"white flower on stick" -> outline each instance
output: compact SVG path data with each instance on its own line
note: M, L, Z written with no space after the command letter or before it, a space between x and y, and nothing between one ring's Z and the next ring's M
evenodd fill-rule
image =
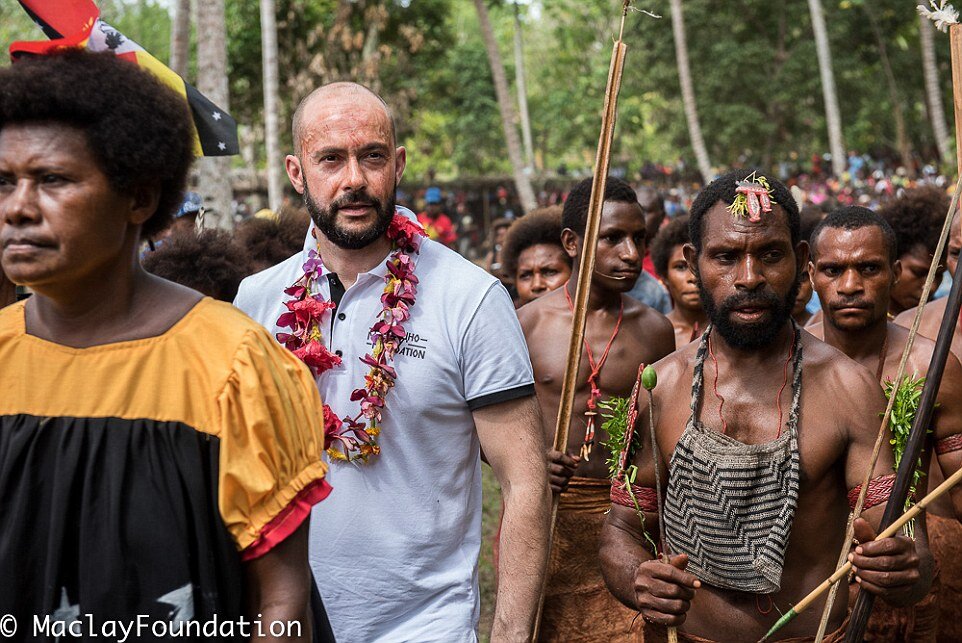
M935 23L935 27L942 32L946 32L949 26L953 24L957 24L959 20L959 11L949 4L944 0L937 4L934 0L929 0L930 9L923 4L917 5L917 9L919 14L931 20Z

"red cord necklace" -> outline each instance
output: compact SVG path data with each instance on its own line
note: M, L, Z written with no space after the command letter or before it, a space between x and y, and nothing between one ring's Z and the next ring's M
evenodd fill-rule
M623 318L624 306L623 298L620 302L619 313L613 333L608 342L600 359L596 362L587 339L583 339L585 351L591 370L587 380L590 390L585 414L587 421L585 439L580 451L580 455L584 460L588 461L595 437L595 419L597 415L597 406L602 396L598 381L603 367L608 357L611 348L619 332ZM569 309L574 313L574 307L566 283L563 287Z
M713 351L711 337L709 335L708 342L708 346L709 354L714 365L714 371L713 389L715 396L719 399L718 414L722 427L722 433L727 435L728 427L723 415L723 409L725 402L725 398L719 393L717 388L719 368L717 360ZM781 403L781 396L786 387L788 380L788 368L794 354L795 342L793 341L787 358L784 364L783 373L783 382L776 396L776 404L778 412L778 428L776 438L780 437L783 424L783 413Z

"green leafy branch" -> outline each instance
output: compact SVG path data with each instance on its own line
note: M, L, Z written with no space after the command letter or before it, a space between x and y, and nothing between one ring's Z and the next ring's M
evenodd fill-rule
M614 397L599 403L603 420L602 427L608 437L603 443L608 451L608 460L609 478L614 481L619 481L624 485L639 518L642 532L653 552L657 553L657 546L645 526L645 517L632 489L638 470L636 465L629 465L623 473L620 469L621 457L626 448L625 441L629 431L628 420L630 402L629 398ZM642 447L640 433L634 432L631 442L627 447L628 452L625 459L628 463Z
M925 381L925 377L917 377L905 376L901 384L896 389L894 381L889 380L884 383L883 388L887 399L891 399L894 390L895 399L890 418L890 428L892 435L890 441L893 451L896 472L899 467L907 447L915 417L918 411L922 391ZM920 457L913 474L912 483L903 509L908 510L912 504L918 486L924 474ZM904 533L914 539L914 520L906 525ZM931 428L926 430L931 433Z
M626 436L629 430L628 423L628 416L630 408L630 399L623 397L612 397L599 403L603 420L601 427L607 435L607 439L603 443L608 451L608 459L609 479L617 479L621 473L620 468L621 457L626 447L625 442ZM628 446L628 454L625 462L630 461L635 451L641 447L641 439L636 433L632 440L632 444Z

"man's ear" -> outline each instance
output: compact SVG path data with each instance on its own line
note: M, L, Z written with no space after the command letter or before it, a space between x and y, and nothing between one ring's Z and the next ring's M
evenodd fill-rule
M688 266L689 271L698 279L697 260L697 253L692 243L686 243L683 247L683 253Z
M576 262L580 259L580 238L574 231L569 228L565 228L562 232L561 237L561 242L564 249L568 256Z
M156 213L159 202L161 189L159 181L145 181L144 183L133 187L131 195L131 203L130 222L136 225L142 225L152 217Z
M304 180L301 162L298 156L294 155L287 155L285 159L285 168L292 186L298 194L303 194L304 190Z
M897 259L892 265L893 278L892 285L899 283L902 273L903 268L900 260Z
M810 257L810 252L809 243L803 240L798 242L795 247L797 273L800 275L807 270Z
M402 146L398 146L395 151L396 156L395 161L395 181L396 185L400 184L403 175L406 167L406 149Z

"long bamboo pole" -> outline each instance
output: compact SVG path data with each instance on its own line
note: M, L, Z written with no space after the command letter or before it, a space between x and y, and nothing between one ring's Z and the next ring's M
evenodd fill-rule
M619 37L614 43L606 88L601 130L594 168L592 188L589 204L587 221L579 267L578 283L573 305L573 318L561 395L561 401L556 426L553 446L555 450L566 452L583 345L588 300L594 266L616 117L617 105L627 48L622 40L629 0L624 1ZM550 553L553 542L558 509L559 498L556 494L553 499L548 544ZM544 585L540 596L533 637L536 642L539 634L544 601Z

